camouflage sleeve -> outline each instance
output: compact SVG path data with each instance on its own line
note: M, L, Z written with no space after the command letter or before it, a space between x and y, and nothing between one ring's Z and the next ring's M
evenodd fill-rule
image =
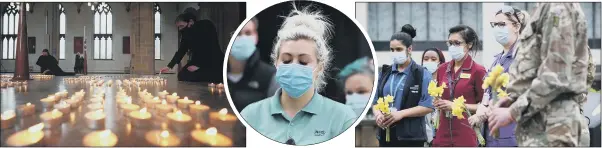
M538 27L542 27L540 32L541 40L539 49L541 54L541 63L537 70L537 74L528 88L510 107L512 117L520 123L522 119L527 119L536 114L561 94L569 92L576 92L578 84L570 84L582 82L585 83L585 73L587 66L580 60L586 58L586 49L581 47L583 43L587 44L584 25L585 23L576 19L580 15L574 15L576 10L570 8L572 4L552 4L548 3L541 6L542 11ZM572 65L575 63L583 63L583 65ZM534 50L532 49L523 49L526 50ZM581 77L584 80L580 81ZM582 72L575 72L580 70Z

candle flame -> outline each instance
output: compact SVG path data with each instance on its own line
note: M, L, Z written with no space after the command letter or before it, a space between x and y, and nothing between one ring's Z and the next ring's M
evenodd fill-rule
M173 96L177 96L177 93L174 92L172 95Z
M147 89L144 89L143 92L147 92Z
M167 93L167 91L165 90L162 92Z
M15 115L15 111L13 110L6 110L8 111L4 111L0 116L2 116L0 118L3 120L5 120L6 117L7 119L9 115L10 116Z
M188 97L184 97L184 100L188 100Z
M148 110L146 108L142 108L140 111L140 113L144 113Z
M44 125L43 123L39 123L35 125L28 128L28 131L31 132L37 132L42 130L44 126Z
M211 127L207 129L205 133L208 135L216 135L217 133L217 129L215 127Z
M26 106L30 106L32 104L28 102L26 105Z
M103 109L100 109L96 111L97 114L102 115L103 113Z
M196 106L197 105L200 105L200 101L196 100L198 101L195 101Z
M182 114L181 110L178 110L174 113L178 116L182 116Z
M163 130L160 135L161 137L165 138L169 137L169 132L167 130Z
M105 130L101 132L100 132L99 136L102 138L108 137L111 133L111 131L107 129Z
M224 108L220 110L219 113L221 115L226 115L228 112L229 111L225 108Z
M166 100L164 98L161 103L162 104L166 104Z
M153 100L159 100L159 98L158 97L154 97Z
M130 97L126 98L127 105L128 104L132 104L132 100L131 97Z

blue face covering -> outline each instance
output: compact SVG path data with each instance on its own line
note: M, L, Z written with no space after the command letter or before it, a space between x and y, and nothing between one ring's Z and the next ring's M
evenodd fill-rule
M246 60L255 52L256 48L255 44L255 40L253 36L240 36L238 37L237 37L233 44L230 52L231 54L234 58L235 59L239 61L244 61Z
M427 68L426 69L431 73L433 73L437 70L438 66L439 63L437 62L423 62L423 66Z
M308 66L304 66L299 64L291 63L293 64L281 64L277 67L276 78L275 78L278 83L282 88L291 98L296 99L300 98L304 93L306 93L313 84L313 68Z
M506 26L502 27L493 27L494 35L497 42L503 45L505 45L509 43L509 28Z
M457 61L462 59L465 55L464 50L463 52L464 48L463 46L453 46L453 45L448 47L448 51L450 54L452 58L452 59Z

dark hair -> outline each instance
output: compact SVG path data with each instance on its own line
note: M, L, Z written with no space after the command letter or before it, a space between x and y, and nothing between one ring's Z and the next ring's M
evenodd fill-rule
M186 12L177 16L175 22L183 21L184 22L189 22L191 19L194 23L197 20L196 15L190 12Z
M258 19L255 17L254 17L250 19L250 22L254 23L256 29L257 28L258 28L259 23L258 25Z
M43 49L42 53L43 52L48 52L48 49Z
M509 21L513 23L513 25L518 24L520 25L519 33L523 33L522 32L526 26L527 22L526 21L527 15L519 9L518 9L514 7L508 6L506 7L511 7L513 10L513 12L504 12L501 10L497 11L496 14L496 15L500 14L504 14L508 19Z
M409 48L412 44L413 43L413 39L416 35L416 29L414 29L414 27L409 24L405 24L407 25L402 26L401 31L399 32L394 33L391 37L390 41L396 40L401 41L405 46Z
M479 38L477 34L471 27L464 25L458 25L449 29L449 33L448 38L451 34L458 33L460 34L467 45L472 45L469 51L472 51L476 53L478 51L482 50L480 46L481 46Z
M441 64L445 63L445 58L441 50L435 47L430 47L432 48L427 48L423 53L421 58L424 59L424 54L425 56L426 52L431 51L433 51L437 53L439 61L439 64ZM422 63L421 64L422 66Z

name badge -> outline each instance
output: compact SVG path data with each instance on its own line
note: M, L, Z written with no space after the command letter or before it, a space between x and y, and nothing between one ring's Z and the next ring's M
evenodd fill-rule
M460 78L465 79L469 79L471 75L472 74L465 73L461 73Z

